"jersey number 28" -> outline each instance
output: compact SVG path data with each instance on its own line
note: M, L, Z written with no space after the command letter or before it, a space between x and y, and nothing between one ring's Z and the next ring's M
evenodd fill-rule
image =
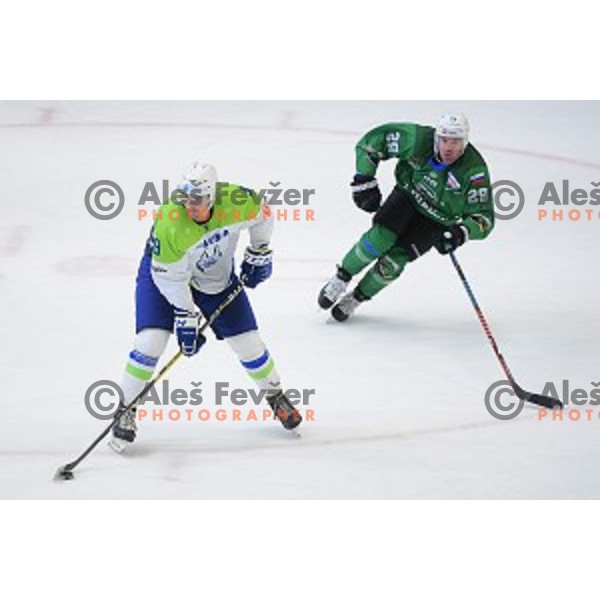
M481 187L483 188L469 189L467 197L467 203L469 204L486 203L488 200L488 187Z

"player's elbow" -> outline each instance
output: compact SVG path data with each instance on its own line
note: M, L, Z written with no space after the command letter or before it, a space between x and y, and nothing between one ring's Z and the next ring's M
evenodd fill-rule
M483 214L475 214L469 216L467 222L467 226L469 233L469 239L474 240L482 240L487 238L494 228L494 219L493 214L489 215Z

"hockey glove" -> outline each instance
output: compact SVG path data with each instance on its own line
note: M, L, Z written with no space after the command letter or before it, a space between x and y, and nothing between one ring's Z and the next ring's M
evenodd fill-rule
M440 254L444 255L454 251L468 240L468 230L462 225L454 225L441 233L434 241L434 245Z
M185 356L192 356L197 353L206 341L205 336L199 332L201 318L199 312L192 312L182 309L175 308L175 331L180 349Z
M250 247L245 250L244 260L241 267L242 280L246 287L253 288L267 279L272 275L272 251L267 246L263 246L257 249Z
M356 174L351 184L352 194L353 199L357 207L369 213L376 212L381 204L382 196L375 177L360 174Z

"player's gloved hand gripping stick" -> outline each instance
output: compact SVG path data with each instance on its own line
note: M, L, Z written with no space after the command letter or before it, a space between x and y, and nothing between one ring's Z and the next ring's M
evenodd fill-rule
M73 461L62 466L56 472L54 479L59 480L69 480L74 478L73 471L110 432L116 420L126 411L132 407L159 381L184 353L181 348L163 367L153 380L152 379L134 399L124 406L118 409L109 425L102 432L78 458ZM243 285L240 284L228 295L199 329L197 334L203 338L202 333L213 324L216 319L233 301L243 291Z
M248 247L245 252L244 256L244 260L241 266L241 278L245 286L249 288L254 288L261 283L271 277L273 269L272 263L273 257L273 253L266 244L257 248Z
M480 322L506 377L513 389L517 397L522 400L551 409L562 409L563 405L561 401L555 398L532 393L525 390L517 384L503 356L500 352L489 325L480 307L461 267L453 251L449 251L448 253L468 295Z
M463 225L453 225L447 229L440 235L434 239L434 245L440 254L444 255L455 251L459 247L463 245L468 239L468 233L467 228Z
M181 352L186 356L190 357L197 353L206 342L206 339L202 332L204 328L201 324L201 316L199 311L188 311L183 309L175 308L175 313L174 326L175 332Z
M176 308L174 324L175 333L182 353L189 357L196 354L207 341L203 333L205 327L201 325L201 316L199 311L192 311ZM241 266L241 281L246 288L254 288L272 275L272 252L266 244L258 248L246 248L244 260Z

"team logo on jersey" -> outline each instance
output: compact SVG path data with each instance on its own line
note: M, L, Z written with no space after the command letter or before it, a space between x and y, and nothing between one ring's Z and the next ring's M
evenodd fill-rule
M460 189L460 184L456 178L453 174L453 173L449 172L446 184L448 188L453 189Z
M223 249L219 243L226 239L230 234L229 229L222 229L211 234L199 242L196 248L199 253L195 265L200 272L204 272L214 266L223 256Z
M212 245L215 244L224 239L230 234L229 230L223 229L222 231L218 231L213 234L207 238L203 239L201 243L202 247L207 248Z
M485 180L485 175L482 171L470 177L471 184L474 185L480 185L484 184Z
M214 266L222 257L223 253L219 245L215 245L212 249L208 249L202 252L195 264L196 268L201 272L205 273L204 272Z

